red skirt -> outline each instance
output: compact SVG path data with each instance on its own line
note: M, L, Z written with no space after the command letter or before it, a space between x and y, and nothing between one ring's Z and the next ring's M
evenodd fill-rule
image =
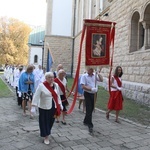
M123 97L121 91L111 91L111 94L108 102L108 106L107 106L109 110L122 110L123 106Z

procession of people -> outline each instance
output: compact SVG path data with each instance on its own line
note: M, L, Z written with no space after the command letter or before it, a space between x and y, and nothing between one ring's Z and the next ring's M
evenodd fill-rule
M17 104L22 107L23 113L23 117L27 116L27 108L30 115L30 119L34 119L34 115L38 110L39 120L40 136L44 138L43 140L45 144L49 144L49 136L51 133L52 128L55 122L59 123L61 117L61 125L67 125L66 119L67 109L69 102L67 96L67 92L70 93L70 91L67 86L66 73L62 64L58 64L56 71L45 72L47 70L40 65L36 69L34 65L23 66L21 65L15 67L6 65L4 72L4 76L6 81L12 86L16 89ZM95 106L95 96L98 92L98 88L97 81L103 82L103 78L100 71L98 73L93 67L89 66L84 73L79 77L78 84L78 95L77 99L79 99L79 110L81 105L81 99L83 102L83 114L85 116L82 124L87 126L90 133L93 133L94 124L92 120L92 114L94 110ZM109 119L109 114L112 110L116 110L116 123L120 123L118 119L119 112L123 107L123 98L121 92L121 77L123 73L122 69L119 65L115 71L114 75L112 76L111 83L111 94L108 103L108 110L106 113L106 119ZM80 97L81 95L82 99Z

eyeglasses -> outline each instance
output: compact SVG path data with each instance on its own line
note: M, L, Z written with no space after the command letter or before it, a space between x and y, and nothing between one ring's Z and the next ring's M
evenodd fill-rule
M55 77L49 76L46 78L53 78Z

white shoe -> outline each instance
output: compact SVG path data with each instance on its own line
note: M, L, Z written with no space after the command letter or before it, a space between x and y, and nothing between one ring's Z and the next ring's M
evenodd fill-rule
M48 145L50 143L49 140L50 139L44 139L44 144Z

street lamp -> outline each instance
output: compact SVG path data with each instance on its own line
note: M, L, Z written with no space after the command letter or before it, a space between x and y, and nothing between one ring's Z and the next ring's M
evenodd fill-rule
M46 41L43 40L38 41L42 44L42 69L43 67L44 55L44 42Z

